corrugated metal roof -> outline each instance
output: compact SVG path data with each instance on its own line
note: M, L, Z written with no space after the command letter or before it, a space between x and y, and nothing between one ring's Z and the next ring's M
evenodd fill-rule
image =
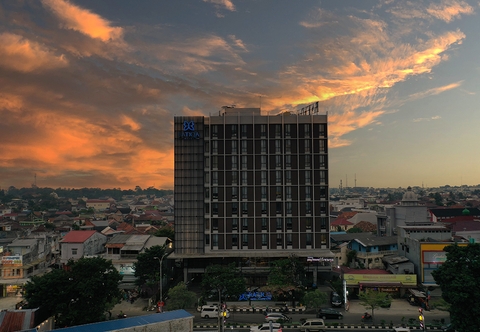
M103 332L112 331L151 324L172 320L191 317L192 321L194 316L184 310L177 310L160 313L149 315L145 315L128 318L109 321L66 328L57 329L54 331L89 332Z

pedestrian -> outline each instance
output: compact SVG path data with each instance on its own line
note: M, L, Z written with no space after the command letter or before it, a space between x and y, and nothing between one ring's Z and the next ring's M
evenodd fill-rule
M253 313L255 313L255 306L253 304L252 307Z

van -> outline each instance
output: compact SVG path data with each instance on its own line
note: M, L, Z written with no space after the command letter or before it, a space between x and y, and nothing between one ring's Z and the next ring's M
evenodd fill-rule
M212 318L216 318L220 316L218 315L222 315L223 311L221 309L219 312L218 306L214 305L205 305L201 307L201 318L207 318L205 319ZM230 310L226 309L226 318L229 318L229 311Z
M301 325L300 330L302 332L325 331L325 324L323 319L308 319Z

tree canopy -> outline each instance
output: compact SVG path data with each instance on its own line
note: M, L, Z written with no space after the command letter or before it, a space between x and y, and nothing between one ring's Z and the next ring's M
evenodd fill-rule
M58 326L69 326L92 323L105 320L105 313L111 310L118 302L121 296L118 285L122 277L114 267L111 261L96 257L97 258L82 258L75 262L71 261L67 264L68 270L54 270L42 276L34 276L25 286L25 297L28 308L34 308L41 307L56 319Z
M208 266L202 280L202 287L205 295L214 291L220 290L224 296L228 296L237 297L244 292L246 289L245 279L240 275L238 267L237 269L234 263L227 265L214 265Z
M319 290L319 289L315 289L317 290L307 292L304 296L303 301L306 306L310 308L311 307L315 308L318 312L318 310L322 305L327 303L328 298L326 293Z
M364 306L367 310L371 310L371 315L374 316L374 310L383 306L386 305L388 306L392 301L388 293L370 290L366 290L365 292L360 292L359 294L360 304Z
M194 292L188 290L184 282L181 282L169 290L167 295L168 299L166 306L166 310L170 310L185 309L193 307L197 299Z
M134 274L136 278L136 283L139 285L149 284L152 286L158 284L160 277L160 272L159 261L154 257L161 258L165 255L165 247L157 245L146 249L144 253L137 255L137 260L134 264ZM164 257L164 263L162 267L164 271L166 268L165 259Z
M457 330L463 332L478 331L478 326L480 326L480 306L478 306L478 299L480 296L480 285L477 278L480 274L480 244L469 244L465 246L454 245L445 247L446 256L446 260L437 270L432 272L432 275L442 291L442 296L444 300L450 304L450 313L451 321Z

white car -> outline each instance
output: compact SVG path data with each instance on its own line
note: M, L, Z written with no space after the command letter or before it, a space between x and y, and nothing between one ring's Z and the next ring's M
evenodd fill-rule
M263 323L262 325L256 326L250 328L250 332L266 331L270 331L270 323ZM275 332L282 332L282 325L278 323L272 323L272 331Z
M221 308L219 312L218 306L212 305L203 305L201 309L201 318L205 318L205 319L221 317L223 316L223 309L222 311ZM229 311L227 308L226 311L225 317L228 318L230 317Z
M291 322L292 320L293 319L281 313L277 313L273 312L274 313L268 313L265 317L265 321L268 322L278 322L276 321L285 322Z

